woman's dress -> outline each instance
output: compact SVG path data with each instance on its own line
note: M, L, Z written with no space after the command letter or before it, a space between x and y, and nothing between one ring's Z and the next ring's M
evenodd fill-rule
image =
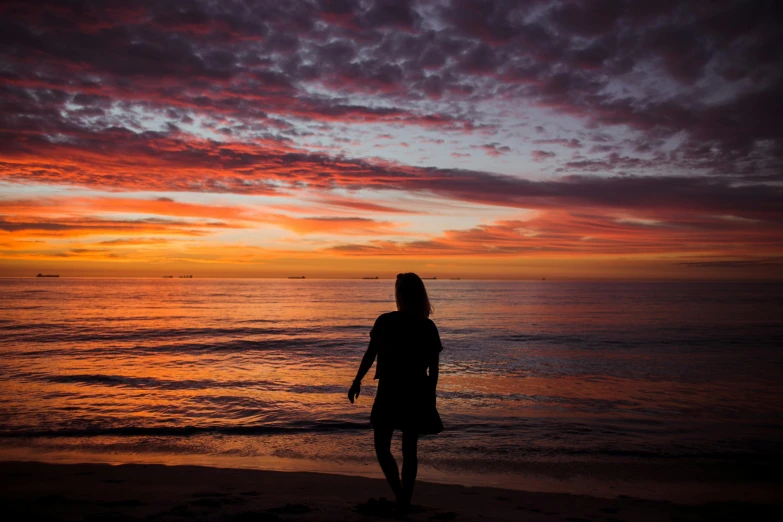
M379 381L375 400L371 414L371 423L375 429L398 429L404 432L415 432L421 435L440 433L444 428L437 410L435 388L427 373L428 367L437 363L438 355L442 348L437 328L430 319L417 317L401 312L391 312L378 317L371 332L370 349L377 349L377 361L375 378Z

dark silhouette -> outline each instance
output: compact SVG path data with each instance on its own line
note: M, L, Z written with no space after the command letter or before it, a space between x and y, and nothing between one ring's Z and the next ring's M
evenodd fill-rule
M379 381L370 419L374 430L374 441L377 458L386 478L396 497L398 511L404 512L409 509L417 471L417 447L419 436L440 433L444 427L436 408L436 389L439 372L439 354L442 348L437 328L429 318L432 310L422 279L412 272L397 275L395 286L395 294L398 311L383 314L378 317L370 333L371 339L348 395L351 404L359 394L362 380L378 356L375 378ZM403 468L401 477L396 462L390 450L392 436L395 429L402 431Z

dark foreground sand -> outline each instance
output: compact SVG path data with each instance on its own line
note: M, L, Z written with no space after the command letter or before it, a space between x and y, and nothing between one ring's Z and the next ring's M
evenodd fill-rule
M338 475L159 465L49 464L30 462L0 462L0 520L147 520L306 521L342 520L351 521L393 519L377 499L390 496L383 480ZM623 497L612 499L562 494L538 493L426 483L418 483L415 494L414 512L406 519L428 521L463 520L605 522L634 521L783 520L783 506L740 503L720 503L685 505Z

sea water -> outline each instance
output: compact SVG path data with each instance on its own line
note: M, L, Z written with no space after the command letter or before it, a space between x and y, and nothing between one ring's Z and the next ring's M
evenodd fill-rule
M779 482L773 470L783 462L783 284L711 282L669 283L427 280L443 347L437 405L447 430L420 442L420 476L435 481L522 488L557 489L557 483L610 484L611 489L630 481L669 484L677 481L726 483ZM357 403L349 404L347 394L377 315L395 309L393 280L161 279L0 278L0 459L125 462L158 462L322 471L380 476L373 452L369 413L376 388L370 371Z

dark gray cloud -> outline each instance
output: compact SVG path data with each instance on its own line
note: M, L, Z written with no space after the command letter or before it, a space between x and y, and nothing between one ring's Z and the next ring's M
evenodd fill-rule
M783 45L781 9L771 2L718 0L714 2L602 0L569 0L557 3L471 0L433 1L329 0L306 2L240 1L176 3L140 0L116 3L62 1L4 2L0 7L0 78L0 151L9 159L35 152L43 165L61 149L86 150L87 143L110 150L107 139L131 140L127 147L139 146L145 123L131 111L142 108L166 120L170 139L195 122L234 139L274 141L291 150L295 139L314 131L300 123L372 122L430 127L456 132L475 132L482 127L481 115L460 110L466 104L494 100L541 107L579 120L591 129L618 125L641 135L630 150L622 151L614 138L572 158L556 147L579 149L586 139L570 137L537 140L539 160L549 156L561 173L653 173L660 178L660 169L754 182L780 182L783 169L783 76L779 51ZM256 160L255 153L228 155L230 167ZM492 140L484 149L493 156L510 152L506 145ZM190 156L157 151L169 161L190 165ZM288 149L281 158L299 153Z

